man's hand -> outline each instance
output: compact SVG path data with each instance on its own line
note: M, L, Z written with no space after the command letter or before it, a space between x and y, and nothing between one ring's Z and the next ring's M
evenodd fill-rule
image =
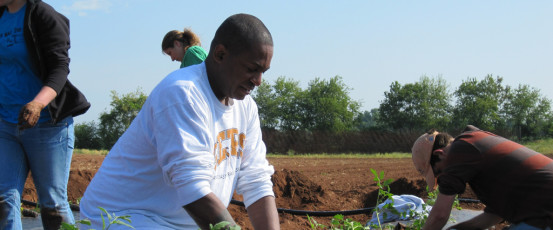
M47 105L44 105L40 103L35 101L30 102L21 108L18 118L19 131L20 130L21 130L34 127L37 123L40 117L40 114L42 110Z

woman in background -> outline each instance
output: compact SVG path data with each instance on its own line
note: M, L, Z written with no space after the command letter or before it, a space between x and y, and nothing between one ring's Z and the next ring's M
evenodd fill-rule
M162 42L162 51L171 57L172 61L180 61L181 63L180 69L181 68L201 63L205 60L207 56L206 52L201 46L200 38L193 32L189 29L184 29L184 31L173 30L168 32L165 36Z

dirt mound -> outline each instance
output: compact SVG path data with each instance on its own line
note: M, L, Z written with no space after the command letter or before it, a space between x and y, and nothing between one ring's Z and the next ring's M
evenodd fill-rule
M400 195L407 194L414 195L420 197L427 197L426 187L426 183L424 179L422 179L414 181L410 181L406 178L405 177L401 177L390 184L390 189L391 193Z
M88 185L92 179L96 172L96 170L85 170L71 169L70 173L68 185L68 199L71 203L76 204L82 197ZM29 174L24 188L22 199L33 202L38 202L36 191L33 180L31 174Z
M325 193L324 189L319 185L313 182L306 176L297 171L282 169L275 172L272 178L273 188L277 202L277 207L288 208L295 208L304 207L308 204L319 203L321 202L321 198Z
M72 170L70 171L70 175L69 182L70 186L68 186L68 200L73 201L76 203L83 196L86 189L88 185L94 176L96 172L96 170Z
M402 177L392 182L389 186L391 193L395 195L404 195L408 194L423 198L427 198L426 186L426 182L422 179L414 181L411 181L404 177ZM377 206L378 190L374 190L366 195L364 202L365 206L370 207ZM376 182L374 185L376 186Z

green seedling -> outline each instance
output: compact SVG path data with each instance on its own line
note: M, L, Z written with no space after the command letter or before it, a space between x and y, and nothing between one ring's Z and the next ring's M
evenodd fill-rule
M328 228L324 225L319 223L313 218L308 215L307 214L308 221L310 226L312 230L321 229L323 229Z
M393 206L394 204L393 199L393 195L390 191L389 185L393 182L393 179L384 180L384 172L377 173L375 169L370 169L374 176L374 180L376 183L378 188L378 192L376 205L373 211L373 215L376 215L377 219L378 225L372 227L376 227L382 230L382 223L380 219L380 212L385 209L391 210L391 212L397 215L401 215ZM391 202L383 206L381 210L377 205L383 202L389 198ZM386 218L388 213L384 212L382 217Z
M123 225L133 229L135 228L129 224L131 224L131 220L129 215L122 216L118 216L114 214L109 214L104 208L100 207L98 207L103 213L101 213L102 225L102 230L107 230L113 225ZM91 226L91 222L89 220L85 219L84 220L80 220L76 221L76 224L74 224L62 223L60 230L80 230L77 226L78 224ZM104 217L104 213L107 218L107 223L105 218ZM92 230L94 229L90 229L88 230Z
M214 225L210 224L210 230L241 230L241 227L237 225L233 226L229 226L230 224L230 222L226 221L222 221Z
M370 229L370 227L366 227L362 224L358 222L352 220L348 218L344 219L343 215L337 214L339 215L335 215L331 221L332 227L329 229L334 230L342 230L340 229L347 230L366 230Z
M101 213L102 225L102 230L108 230L111 225L114 224L123 225L131 228L133 229L135 228L130 225L131 222L130 217L129 215L121 216L117 216L114 214L109 214L104 208L100 207L98 207L103 213ZM104 217L103 212L104 214L105 212L108 221L106 227L106 223ZM127 223L123 222L122 220L129 222Z
M314 230L320 229L339 230L366 230L370 229L370 227L366 227L362 224L358 222L354 221L350 219L344 219L344 216L340 214L336 214L331 221L331 226L326 226L317 222L317 221L309 216L308 215L308 219L311 229Z

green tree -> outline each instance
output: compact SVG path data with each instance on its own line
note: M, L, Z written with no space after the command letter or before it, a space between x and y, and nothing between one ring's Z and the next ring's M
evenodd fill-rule
M121 96L118 95L116 91L111 91L112 100L110 104L111 108L110 112L102 112L100 116L99 135L103 143L105 148L110 149L129 126L142 107L147 98L147 97L139 88L135 91Z
M299 81L296 81L291 79L287 79L283 77L279 77L275 82L273 87L275 92L275 100L278 106L274 107L279 111L280 115L279 124L280 129L285 130L299 130L303 121L305 111L304 106L305 101L304 98L305 93L304 92L299 85Z
M474 78L470 78L463 82L454 93L456 97L456 105L453 111L452 125L458 129L470 124L485 130L495 131L504 127L505 123L501 113L502 108L510 89L510 87L501 85L503 80L500 76L495 79L490 75L487 75L483 80L479 81Z
M336 76L328 81L322 80L318 78L310 82L307 90L302 90L298 82L284 77L280 77L275 81L273 85L265 82L256 90L252 96L258 105L261 123L261 126L265 128L272 128L286 131L297 130L343 131L355 129L355 120L358 116L359 112L360 103L350 98L349 93L351 89L344 84L340 76Z
M374 108L369 111L364 111L356 118L356 122L357 130L363 131L374 130L378 130L382 128L382 124L380 124L378 117L380 112L378 108Z
M385 127L394 130L424 130L431 128L445 129L451 118L451 114L450 95L446 81L441 77L430 78L426 76L422 76L418 82L402 85L396 81L390 85L390 90L384 93L385 99L380 103L378 121Z
M280 76L272 85L266 82L259 86L252 96L258 105L261 124L262 128L268 128L286 130L298 130L302 121L302 112L301 106L303 94L301 87L299 87L299 82Z
M275 98L275 94L270 84L265 81L252 93L252 96L256 102L258 109L259 118L260 118L261 127L266 128L274 129L278 127L279 119L279 113L277 107L277 101L273 99Z
M551 105L551 101L540 94L539 90L526 85L519 85L514 91L507 96L508 100L506 102L504 109L506 118L519 139L524 137L531 138L542 137L548 133L551 126L552 117Z
M89 122L85 122L81 123L75 125L74 129L75 135L75 147L83 149L102 149L104 148L103 144L99 135L98 126L93 120Z
M317 78L311 81L303 97L304 103L299 105L303 107L304 112L300 113L303 117L301 127L307 130L327 131L338 132L352 130L355 126L355 120L359 114L360 102L352 99L349 95L350 89L342 80L341 76L335 76L327 81Z

